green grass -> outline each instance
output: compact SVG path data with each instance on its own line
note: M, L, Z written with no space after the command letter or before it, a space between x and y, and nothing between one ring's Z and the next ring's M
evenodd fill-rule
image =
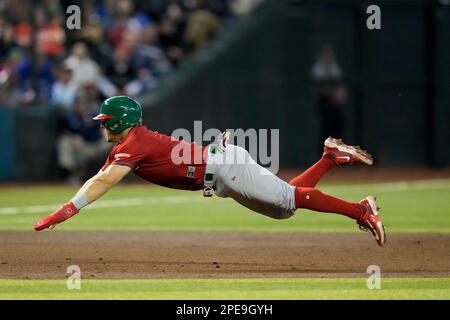
M274 220L252 212L229 199L211 198L203 198L201 192L193 192L168 189L145 185L123 185L115 187L100 200L109 200L129 198L139 198L148 203L124 207L102 208L85 210L65 223L58 226L58 230L162 230L185 231L249 231L268 232L272 231L327 232L357 232L354 221L339 215L318 213L306 210L299 210L293 218L286 220ZM389 232L429 232L450 233L450 180L425 183L397 184L319 185L321 191L352 201L357 201L369 194L378 195L379 205L382 209L380 213ZM19 207L54 204L62 204L72 197L77 188L57 186L53 187L4 188L0 189L0 208ZM0 230L31 230L35 221L51 212L51 210L44 210L39 213L0 214ZM176 202L164 197L180 197Z
M426 278L419 279L411 278L386 278L381 280L381 289L368 290L365 278L331 279L304 279L294 278L292 279L157 279L135 280L82 280L80 290L68 290L65 281L59 280L0 280L0 299L145 299L168 299L175 300L182 299L207 300L212 299L235 300L248 299L254 300L275 299L293 300L306 299L439 299L450 299L450 279Z
M285 279L157 279L135 280L82 280L82 290L67 290L65 280L0 280L0 299L221 299L225 300L238 299L450 299L450 279L424 278L382 278L382 290L367 290L365 278L328 279L309 279L289 278ZM286 220L274 220L252 212L237 204L232 199L203 198L200 192L190 192L167 189L145 185L121 185L111 191L100 200L112 200L132 198L145 203L107 208L86 209L68 221L58 226L57 230L162 230L185 231L244 231L267 232L283 231L308 232L359 232L353 220L337 215L317 213L300 209L293 218ZM382 218L390 233L415 232L450 233L450 180L444 181L391 184L327 184L319 186L322 191L352 201L357 201L369 194L378 195ZM52 187L0 188L0 230L31 230L34 223L40 218L50 213L50 208L36 213L24 213L22 209L29 206L61 204L71 198L77 189L72 187ZM5 208L19 208L19 214L5 214Z

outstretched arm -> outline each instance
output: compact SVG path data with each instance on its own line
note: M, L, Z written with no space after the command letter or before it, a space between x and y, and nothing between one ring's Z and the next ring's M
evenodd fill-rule
M100 171L85 183L73 198L59 209L36 223L34 229L38 231L51 227L68 219L79 212L80 209L93 202L99 198L120 181L124 176L130 172L131 168L127 166L115 165L109 165L104 171Z

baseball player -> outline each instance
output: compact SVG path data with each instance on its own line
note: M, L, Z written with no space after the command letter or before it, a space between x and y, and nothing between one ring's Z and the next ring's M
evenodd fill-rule
M255 162L246 150L236 145L228 144L228 134L224 133L213 143L206 147L173 138L148 129L142 125L142 110L139 103L127 96L116 96L107 99L102 103L100 113L94 119L100 121L102 130L107 141L116 144L100 171L83 185L74 197L59 209L36 223L34 227L36 231L51 228L75 215L84 207L97 200L131 171L145 180L166 187L188 190L203 190L205 197L214 194L220 197L231 197L239 203L252 210L275 219L285 219L294 215L297 208L304 208L321 212L337 213L355 220L361 229L372 234L381 247L386 241L385 230L378 213L375 197L369 196L358 202L348 202L323 193L315 188L322 176L335 166L347 165L357 163L372 165L373 161L371 155L358 147L348 146L338 139L328 138L324 144L324 151L320 160L304 172L287 183Z

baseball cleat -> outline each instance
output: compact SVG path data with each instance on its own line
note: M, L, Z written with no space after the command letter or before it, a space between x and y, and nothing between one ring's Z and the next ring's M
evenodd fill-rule
M376 198L372 196L369 196L359 202L359 203L365 207L365 211L361 218L357 220L360 229L364 231L370 231L375 238L379 246L383 246L386 241L386 234L385 229L382 223L378 214L379 209L376 204Z
M346 165L354 163L363 163L369 165L373 165L373 158L367 151L362 149L358 146L350 146L345 144L341 139L337 139L330 137L325 140L324 145L324 151L323 156L329 158L337 165Z

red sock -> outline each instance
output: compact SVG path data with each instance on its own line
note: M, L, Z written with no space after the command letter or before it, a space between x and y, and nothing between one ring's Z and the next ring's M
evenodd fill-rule
M315 187L324 174L328 172L332 168L333 168L335 164L332 160L328 158L322 157L320 160L304 172L290 181L289 184L298 187Z
M364 212L364 207L358 203L353 203L342 200L323 193L315 188L305 188L297 187L296 189L295 200L296 208L304 208L316 211L323 212L327 212L336 213L344 215L353 219L359 219Z

